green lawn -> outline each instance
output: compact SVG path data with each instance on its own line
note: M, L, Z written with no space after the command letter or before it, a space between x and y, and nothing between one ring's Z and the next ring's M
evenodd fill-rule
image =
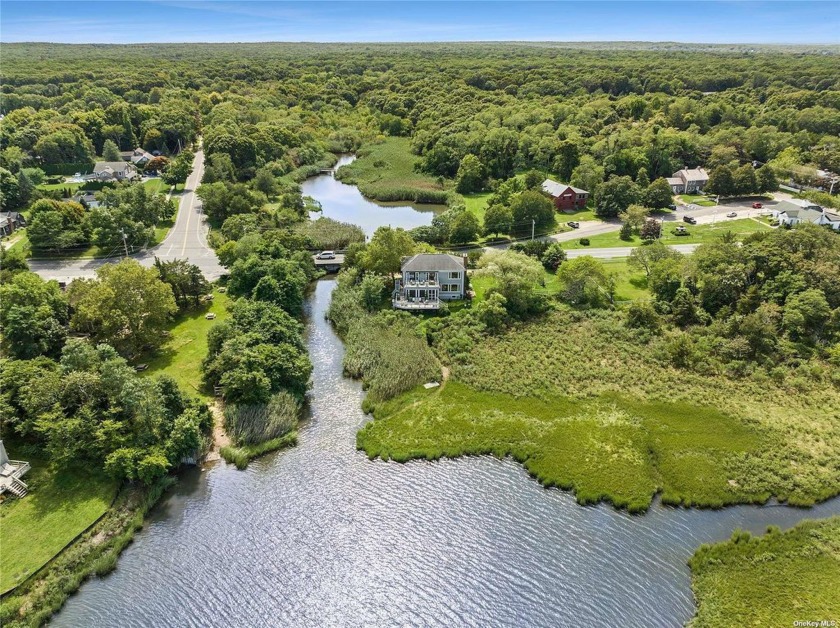
M663 223L661 242L669 245L713 242L725 233L730 231L737 236L742 236L753 232L768 229L768 225L749 218L739 219L729 219L721 217L715 224L691 225L683 222L675 223L671 222ZM603 248L637 246L644 244L639 235L633 235L630 240L621 240L618 230L609 233L587 236L590 242L588 247L580 244L579 240L575 240L561 243L562 247L568 249ZM672 233L678 225L686 227L689 235L685 236L678 236Z
M59 190L69 189L71 192L71 194L76 192L84 183L79 182L73 183L65 182L66 183L54 184L42 184L35 187L40 190L46 191Z
M212 391L208 391L202 386L201 363L207 352L207 333L213 325L226 319L228 315L227 305L230 301L228 295L215 290L213 303L180 315L169 327L170 338L155 354L139 356L134 362L148 364L148 369L140 373L145 376L167 374L173 377L187 393L208 399L212 396ZM216 320L206 320L205 315L210 312L216 313Z
M104 475L101 470L69 469L57 473L43 460L29 458L33 469L23 478L31 489L23 499L8 498L0 507L0 593L4 593L24 580L51 559L76 537L105 513L116 494L118 483ZM14 449L9 454L14 457Z
M715 202L705 195L687 194L683 194L678 197L686 204L693 204L706 207L710 207L715 205Z
M598 260L615 276L616 286L615 301L620 302L650 298L650 294L647 289L647 279L645 273L630 268L624 258L607 260ZM477 303L484 299L486 292L493 284L493 279L488 277L476 277L470 276L470 283L476 295L472 303ZM553 295L559 291L557 275L545 270L544 280L545 286L540 290L546 294ZM450 309L458 310L457 304L453 304Z
M721 626L794 626L796 621L806 619L831 621L840 617L840 597L837 592L840 581L840 516L820 521L805 521L783 533L772 527L763 537L753 537L746 533L736 531L728 542L701 546L689 562L692 572L692 584L698 606L697 616L687 624L692 628L715 628Z
M464 195L464 201L467 209L475 214L481 224L483 225L484 217L489 199L493 193L491 192L479 192L481 193L476 193Z
M364 145L358 152L358 158L352 163L338 170L336 177L349 184L356 184L362 193L367 197L382 201L408 201L434 203L445 203L446 193L437 179L415 171L413 166L421 159L411 152L409 138L389 137L381 143Z

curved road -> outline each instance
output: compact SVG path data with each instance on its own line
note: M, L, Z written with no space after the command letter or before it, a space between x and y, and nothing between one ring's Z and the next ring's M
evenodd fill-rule
M198 150L195 155L193 171L186 181L185 189L180 198L175 224L161 244L129 256L146 266L151 266L156 256L163 260L186 259L191 263L197 265L209 280L217 279L225 272L212 249L207 242L208 227L204 219L201 202L195 194L195 190L200 183L204 170L203 151ZM31 270L44 278L67 282L80 277L94 277L96 269L105 264L120 261L124 256L108 257L110 258L54 260L30 260L29 265Z

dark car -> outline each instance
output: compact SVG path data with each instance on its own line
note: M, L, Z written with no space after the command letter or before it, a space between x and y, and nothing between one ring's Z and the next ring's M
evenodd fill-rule
M675 204L670 204L669 206L668 204L668 209L675 211L676 211L677 207Z
M689 224L696 225L697 223L697 219L691 216L683 216L683 221Z
M567 225L572 228L575 229L579 228L579 222L575 221L571 221L567 222Z

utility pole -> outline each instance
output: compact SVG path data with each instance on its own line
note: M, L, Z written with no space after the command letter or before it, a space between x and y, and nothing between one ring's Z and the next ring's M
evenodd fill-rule
M126 238L126 233L122 230L121 229L121 233L123 240L125 252L125 256L128 257L129 255Z
M534 240L535 234L535 219L532 219L532 233L531 240Z

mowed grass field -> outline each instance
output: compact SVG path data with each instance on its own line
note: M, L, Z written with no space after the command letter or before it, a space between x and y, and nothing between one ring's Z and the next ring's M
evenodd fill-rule
M837 591L840 580L840 516L820 521L806 521L783 533L772 527L762 537L753 537L746 533L736 531L728 542L701 546L689 562L692 572L692 585L698 605L697 615L688 623L689 628L716 628L722 626L795 626L795 622L804 620L835 621L840 615L840 596Z
M616 258L618 259L599 260L614 277L616 285L615 302L627 302L639 299L647 299L651 296L647 288L647 277L643 271L638 271L629 267L625 258ZM472 287L476 294L474 302L478 302L483 299L487 291L493 284L494 280L488 277L477 277L471 276L470 281ZM544 277L544 287L540 290L550 296L558 294L560 288L556 274L545 270ZM567 243L563 243L564 248Z
M707 243L716 241L725 233L730 232L738 239L742 239L745 235L758 231L770 229L769 225L749 218L739 219L727 219L721 216L719 222L711 224L693 225L682 222L663 222L662 234L660 241L667 245ZM587 236L590 242L588 246L581 245L579 240L564 242L560 245L569 249L602 248L640 246L644 244L640 237L634 234L629 240L621 239L618 231L591 236ZM672 233L677 226L684 226L689 234L684 236L678 236Z
M103 474L100 469L90 470L79 467L55 472L45 460L29 458L32 468L24 478L30 489L24 499L8 498L0 507L0 593L4 593L22 582L51 559L69 543L105 513L116 495L119 483ZM15 451L10 447L10 456L14 457Z
M355 184L366 197L381 201L405 201L433 203L443 203L446 199L446 193L437 179L415 171L414 166L420 159L411 152L409 138L389 137L380 143L364 145L358 152L358 158L352 163L342 167L337 173L336 177L347 184Z
M170 335L162 347L153 354L148 354L135 359L135 364L145 363L149 368L140 374L146 376L165 374L172 376L183 390L189 394L209 400L213 393L202 386L201 363L207 353L207 333L212 326L225 320L229 316L227 305L231 300L226 294L214 289L214 299L212 303L179 315L171 325L168 331ZM212 312L216 314L216 320L206 320L205 315Z

